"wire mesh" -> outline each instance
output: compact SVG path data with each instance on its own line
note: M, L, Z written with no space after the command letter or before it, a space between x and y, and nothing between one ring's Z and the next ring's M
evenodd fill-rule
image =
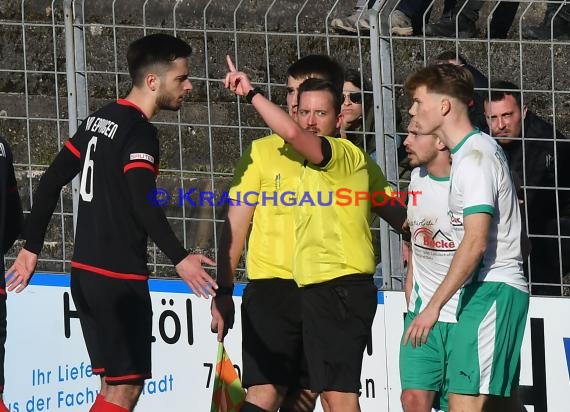
M69 135L71 126L111 100L125 96L130 87L125 55L129 42L145 34L164 32L177 35L193 45L190 76L194 89L179 112L162 112L154 119L161 141L161 168L157 185L169 191L172 199L164 208L172 227L188 249L215 257L220 226L225 214L222 206L205 202L201 207L180 199L179 194L193 189L212 192L217 196L228 189L237 159L252 140L270 133L253 108L226 92L221 85L227 53L276 103L285 104L287 67L299 57L323 52L361 73L362 80L372 81L373 107L363 115L375 118L372 134L380 164L391 182L401 190L405 190L409 173L400 149L408 119L403 83L412 71L429 63L443 51L450 50L462 55L491 81L502 79L514 81L522 92L522 102L566 136L570 131L569 79L566 75L570 43L554 29L554 22L565 16L567 2L521 1L506 39L492 37L493 18L507 10L500 4L513 2L480 2L475 32L463 38L464 21L460 18L477 2L459 2L457 15L450 14L456 31L450 36L428 37L423 30L445 13L443 1L378 0L370 10L353 0L255 0L175 0L85 1L7 0L0 5L0 31L3 45L0 62L0 132L13 146L19 185L26 213L30 212L32 194L41 175ZM557 252L558 272L547 277L551 294L560 294L568 280L568 213L562 201L568 191L559 172L561 145L569 145L565 140L555 139L553 160L555 186L547 187L528 185L525 171L524 192L535 189L554 193L554 204L558 219L547 234L535 229L525 213L531 239L547 239L547 249ZM73 249L73 198L71 185L64 190L49 227L39 269L67 273ZM401 289L402 272L399 239L384 223L372 225L385 276L377 282L389 289ZM415 22L416 34L410 37L391 34L393 13L405 3L424 3ZM175 274L169 260L151 243L148 252L149 266L154 276L169 276ZM523 36L525 28L541 24L548 6L552 36L543 40L529 40ZM341 32L331 24L333 19L355 15L353 32ZM66 48L72 40L73 63L73 83L67 77ZM64 3L71 5L72 34L66 42ZM532 283L542 283L536 264L527 269ZM8 265L13 258L21 242L6 255ZM245 280L243 261L236 279ZM525 165L533 155L524 153ZM192 200L198 205L201 199L195 194ZM489 93L488 87L479 88L480 93Z
M522 203L524 222L532 247L530 256L525 263L525 271L531 283L533 294L550 295L570 294L570 289L564 285L570 283L569 248L570 244L568 174L565 166L568 160L570 121L568 100L569 82L565 69L570 53L570 6L568 2L538 1L432 1L387 0L378 2L374 8L378 13L379 25L372 35L379 36L380 84L379 98L383 99L384 108L390 102L396 109L392 115L402 114L401 122L393 129L383 126L384 135L376 138L388 141L396 131L404 139L409 118L407 111L411 102L404 92L403 85L407 77L418 68L436 62L440 53L447 52L465 59L464 65L477 69L484 78L475 86L481 100L494 101L491 85L498 80L509 81L516 85L514 93L520 92L521 105L529 110L519 124L522 129L517 137L508 137L501 143L508 156L515 152L513 147L518 144L522 148L521 181L521 199L530 199L534 191L536 200ZM399 167L398 187L406 187L409 181L408 168ZM484 106L481 102L480 127L485 129L490 118L485 119ZM546 121L546 125L538 135L531 126L541 122L538 118ZM403 35L408 25L412 35ZM543 176L536 176L536 170L540 170ZM402 23L402 14L409 20ZM547 215L554 216L549 220L542 217Z

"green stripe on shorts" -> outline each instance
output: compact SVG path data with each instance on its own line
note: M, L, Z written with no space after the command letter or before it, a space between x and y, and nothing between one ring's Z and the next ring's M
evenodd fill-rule
M486 394L509 397L513 386L518 385L520 351L525 328L529 302L529 295L509 285L499 282L479 282L465 286L461 293L454 342L448 366L449 392L460 394Z

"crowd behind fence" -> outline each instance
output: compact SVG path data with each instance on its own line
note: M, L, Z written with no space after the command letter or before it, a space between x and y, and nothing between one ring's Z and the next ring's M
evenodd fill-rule
M236 162L249 142L269 132L251 106L225 92L221 83L225 69L225 54L230 54L240 69L250 74L253 82L264 89L268 97L282 105L285 101L285 70L294 60L307 54L327 53L349 68L357 69L364 80L370 81L373 106L363 116L373 116L374 131L367 130L376 149L377 159L392 184L403 191L409 174L400 153L408 118L406 97L402 86L408 73L433 61L438 54L449 50L462 55L490 81L507 78L521 88L523 102L565 135L570 135L570 77L566 75L570 51L570 42L553 38L541 41L524 39L522 27L539 22L549 2L522 1L506 39L490 38L490 24L499 4L494 1L484 2L477 24L479 29L475 36L401 36L391 32L392 18L404 0L377 0L371 9L360 9L358 19L367 19L368 28L349 33L332 30L331 21L352 12L354 0L261 0L254 2L242 0L128 0L77 1L7 0L0 7L0 132L13 147L20 192L26 211L30 211L33 191L42 173L83 118L109 101L125 95L130 85L125 56L128 43L146 33L165 32L184 38L193 46L190 74L194 89L179 113L162 112L155 120L161 141L161 168L157 184L172 196L164 208L172 227L188 249L214 256L225 208L206 203L201 206L179 201L178 194L194 188L219 194L228 189ZM50 225L39 267L41 271L68 272L72 253L76 184L65 187ZM378 271L378 285L390 289L401 289L403 269L400 256L400 238L383 222L372 222L383 277ZM569 257L562 254L570 239L559 222L553 233L533 236L551 238L560 258L556 296L562 293ZM152 244L148 255L151 273L157 277L175 274L167 258ZM421 31L441 13L443 1L433 0L421 16ZM14 259L19 243L7 255L7 264ZM242 262L237 279L247 279ZM565 210L557 210L559 221L568 218ZM556 196L568 192L568 188L556 187ZM558 13L567 2L556 2ZM488 87L478 91L489 94Z

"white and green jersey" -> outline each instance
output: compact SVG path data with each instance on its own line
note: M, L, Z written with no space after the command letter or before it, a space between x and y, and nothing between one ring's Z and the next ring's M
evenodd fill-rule
M449 214L453 228L454 238L458 245L464 237L464 217L477 213L489 213L492 217L488 237L487 248L479 265L467 283L479 281L502 282L528 293L528 284L523 274L520 236L521 232L521 219L518 201L504 152L492 137L475 129L452 149L452 166L449 197Z
M410 299L408 310L417 314L426 307L447 273L453 256L457 248L457 244L453 239L452 227L447 212L447 208L449 189L449 178L439 178L430 175L424 167L418 167L412 171L409 191L417 194L408 199L408 220L411 233L413 276L413 287ZM438 320L442 322L455 323L460 290L446 304L442 309Z

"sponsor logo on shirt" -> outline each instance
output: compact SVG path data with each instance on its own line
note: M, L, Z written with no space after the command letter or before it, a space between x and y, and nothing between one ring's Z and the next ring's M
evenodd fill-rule
M451 251L456 250L456 245L454 241L448 237L440 230L434 233L430 229L426 227L420 227L414 231L413 236L413 241L415 245L426 249L444 251Z
M144 160L154 164L154 157L148 154L144 153L134 153L130 154L130 160Z
M4 143L0 143L0 157L6 157L6 153L5 148L3 144Z
M452 211L448 211L448 215L450 219L450 222L452 226L463 226L463 222L461 217L459 216L455 216Z

